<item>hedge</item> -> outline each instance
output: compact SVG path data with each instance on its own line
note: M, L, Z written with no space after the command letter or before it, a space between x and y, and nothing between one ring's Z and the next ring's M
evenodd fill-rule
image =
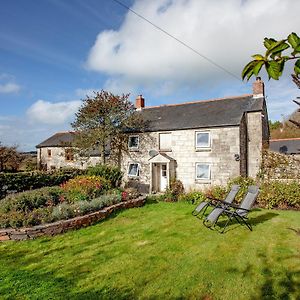
M42 172L38 171L32 172L6 173L0 173L0 199L5 197L7 194L12 193L20 192L33 189L41 188L47 186L55 186L67 181L72 178L85 173L87 171L76 169L62 169L62 170L51 172Z

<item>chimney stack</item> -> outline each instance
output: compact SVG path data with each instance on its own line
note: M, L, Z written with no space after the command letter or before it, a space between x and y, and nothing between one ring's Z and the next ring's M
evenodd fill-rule
M137 96L135 104L136 109L139 110L140 110L145 107L145 99L141 96L143 95L138 95L140 96Z
M260 98L264 97L265 94L264 89L264 83L261 79L261 77L257 77L255 82L253 84L253 98Z

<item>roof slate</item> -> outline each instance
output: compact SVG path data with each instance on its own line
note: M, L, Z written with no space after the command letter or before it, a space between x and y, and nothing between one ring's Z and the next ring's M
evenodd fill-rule
M286 139L270 140L270 145L269 147L272 151L281 153L286 154L300 154L300 138L294 138L290 139Z
M52 147L63 146L68 147L66 146L71 146L75 136L75 132L69 131L67 132L60 132L56 133L41 143L36 146L36 148L47 147Z
M141 111L142 117L147 124L146 131L164 131L186 129L215 127L239 125L244 112L259 111L263 111L263 98L254 99L251 95L239 96L241 97L219 99L206 101L200 101L174 105L168 105L156 107L146 107Z

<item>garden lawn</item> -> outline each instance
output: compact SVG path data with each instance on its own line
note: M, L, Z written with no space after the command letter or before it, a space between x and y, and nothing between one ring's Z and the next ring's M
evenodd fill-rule
M300 213L295 211L256 210L249 215L253 226L253 233L245 227L235 224L231 225L228 232L223 234L207 229L200 220L191 215L192 205L185 203L158 203L123 211L103 222L90 227L51 238L42 238L32 241L0 243L0 298L5 299L300 299Z

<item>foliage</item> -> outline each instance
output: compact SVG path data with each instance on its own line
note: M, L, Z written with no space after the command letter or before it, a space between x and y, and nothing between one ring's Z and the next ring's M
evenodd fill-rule
M0 199L4 197L11 192L20 192L33 189L36 189L47 186L53 186L58 185L76 176L83 174L86 171L74 169L62 169L57 171L51 172L42 172L38 171L34 172L5 173L0 173Z
M142 121L140 118L140 114L136 113L135 107L128 99L129 95L124 95L119 96L103 90L99 92L94 92L94 96L87 96L83 101L83 103L76 114L76 119L71 125L78 134L76 134L75 144L83 153L87 153L92 149L99 148L102 158L102 163L106 164L106 151L109 144L111 154L117 153L118 158L118 162L120 165L121 152L128 150L127 144L128 134L128 129L133 129L140 130L142 126Z
M0 243L0 294L3 299L180 299L244 299L300 299L299 284L299 236L295 231L300 228L299 212L291 211L272 211L259 209L249 213L249 221L253 226L253 233L235 223L230 227L230 231L224 235L216 234L202 225L200 220L191 215L192 206L184 202L170 203L162 202L155 204L120 212L117 216L99 224L53 237L17 243Z
M68 219L76 216L88 214L88 213L102 209L102 208L110 206L117 203L121 202L121 194L108 194L106 195L102 195L99 197L95 198L90 201L79 201L75 203L64 203L60 204L54 208L52 214L53 220L57 220Z
M300 69L300 39L297 34L293 32L285 39L278 41L272 38L264 38L264 44L266 51L264 55L260 54L255 54L251 57L255 58L245 66L242 72L242 78L249 80L253 74L254 75L257 76L261 70L262 67L264 66L266 70L269 77L273 79L278 80L282 74L286 62L292 60L296 60L294 67L294 75L299 79ZM289 55L284 55L286 50L292 51Z
M279 129L281 128L283 124L279 121L273 121L269 120L269 127L271 131L274 130Z
M47 206L55 206L61 201L61 197L63 193L62 189L58 187L44 187L44 188L28 191L23 192L7 196L7 197L0 201L0 213L7 213L11 211L17 211L26 213L40 207Z
M260 207L269 208L290 209L288 208L300 209L300 183L296 181L287 182L275 181L266 181L260 186L261 192L259 196L258 202Z
M63 192L61 188L57 187L46 187L31 191L27 191L20 193L8 196L4 199L0 201L0 227L19 227L31 225L36 225L45 222L51 221L51 214L52 208L62 201L62 196Z
M216 186L207 191L206 196L212 196L217 199L224 200L227 194L230 190L232 185L237 183L241 187L235 199L235 203L240 203L246 194L247 190L250 185L260 185L260 193L256 201L256 205L262 208L269 208L292 209L300 210L300 183L296 181L287 182L281 181L264 181L259 184L255 182L253 178L238 177L229 181L227 187L223 187Z
M181 181L175 178L171 178L169 187L166 191L165 196L165 201L170 202L174 202L178 201L178 197L182 194L184 193L184 187Z
M16 146L10 147L2 145L0 141L0 172L7 171L17 171L23 159L22 155L17 151L17 147Z
M104 192L102 191L108 190L111 186L110 181L102 177L96 176L89 176L84 175L71 179L65 183L61 184L62 190L66 192L67 201L72 202L90 200L99 196Z
M120 169L121 168L106 165L98 164L98 165L91 167L90 166L87 170L87 175L94 176L99 176L104 178L110 181L112 185L112 187L116 187L120 186L123 174L122 173Z
M126 187L122 193L122 200L124 201L138 198L140 195L139 191L136 188L130 187L127 188Z
M178 200L181 201L185 201L192 204L200 203L200 202L208 200L207 199L203 192L197 191L191 191L193 192L184 193L179 196Z

